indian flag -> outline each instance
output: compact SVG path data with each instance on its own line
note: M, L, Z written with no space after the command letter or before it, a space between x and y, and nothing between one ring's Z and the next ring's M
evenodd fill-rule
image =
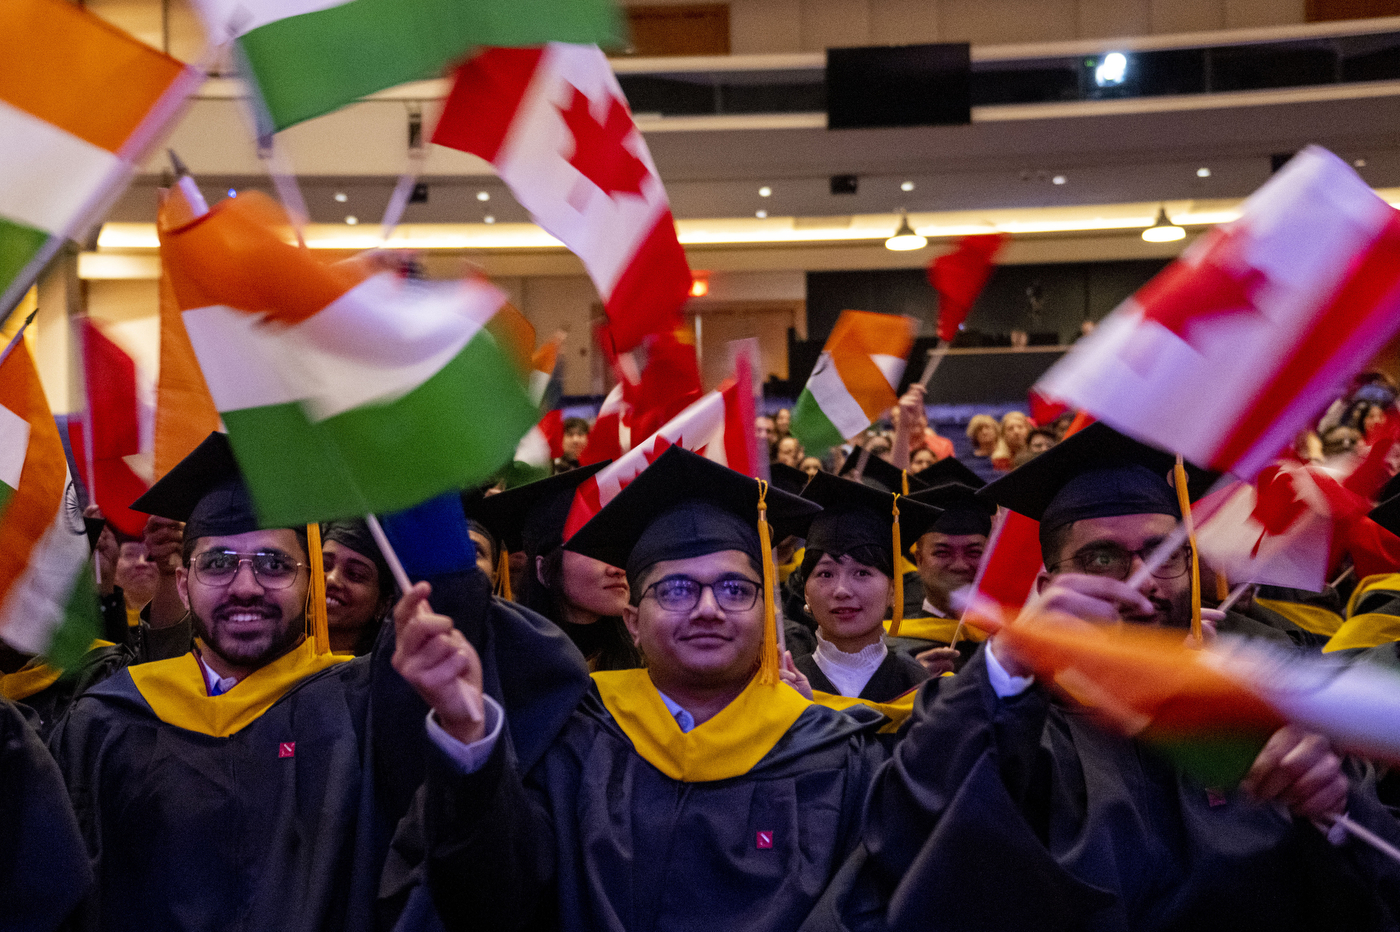
M78 659L91 643L98 630L96 593L89 564L89 549L82 519L71 496L72 485L61 441L31 357L20 337L0 366L0 638L16 649L30 654L47 653L55 666L64 667Z
M449 283L412 281L359 260L327 266L283 239L287 217L270 199L254 194L223 201L202 216L173 227L161 224L162 255L188 335L262 519L271 527L408 508L443 492L478 485L509 460L519 440L540 417L525 390L530 346L514 347L493 335L492 324L506 303L504 294L481 278ZM514 332L513 318L500 331Z
M65 240L82 237L124 188L149 147L156 142L203 76L64 0L4 0L0 10L0 134L0 317L12 309Z
M842 312L793 411L791 430L808 451L823 451L843 443L861 433L897 402L896 392L918 325L913 318L849 310Z
M614 45L622 38L620 20L612 0L194 0L212 42L237 41L251 79L264 101L274 131L339 108L363 96L409 81L438 77L448 64L465 57L473 46L532 46L553 40Z

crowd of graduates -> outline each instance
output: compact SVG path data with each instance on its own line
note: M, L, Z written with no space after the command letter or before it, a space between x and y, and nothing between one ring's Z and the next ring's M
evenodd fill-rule
M1021 412L972 418L965 457L928 426L918 385L891 411L891 424L821 458L805 455L784 409L756 424L772 458L770 481L751 479L676 446L666 451L571 537L564 529L577 490L605 464L577 467L589 423L565 422L566 450L549 479L462 493L462 522L420 527L422 549L447 553L469 538L474 559L420 573L405 590L365 520L265 529L224 436L215 433L133 505L151 516L141 540L103 529L94 539L104 633L74 670L6 649L0 656L0 779L6 828L0 855L5 927L28 929L1007 929L1400 929L1400 864L1336 828L1342 816L1399 845L1397 784L1387 765L1338 754L1324 737L1290 725L1269 738L1238 785L1210 786L1152 746L1107 727L1064 691L1044 685L1013 647L960 620L1001 508L1038 520L1043 567L1019 624L1063 615L1187 631L1199 610L1205 645L1231 635L1314 656L1352 616L1400 617L1400 565L1362 576L1340 552L1337 582L1322 593L1261 586L1222 608L1227 587L1208 564L1194 583L1189 543L1133 586L1127 581L1182 518L1169 457L1098 424L1065 434L1073 415L1039 427ZM1390 436L1395 386L1376 374L1359 377L1297 450L1341 474ZM1400 665L1393 637L1332 652L1349 662Z

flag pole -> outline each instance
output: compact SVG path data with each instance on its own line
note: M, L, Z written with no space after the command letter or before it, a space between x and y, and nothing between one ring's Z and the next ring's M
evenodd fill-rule
M33 321L37 315L38 311L36 307L35 311L31 312L11 340L0 354L0 363L1 365L21 339L26 329Z
M409 155L409 165L399 179L387 205L381 223L381 238L386 247L391 235L399 224L408 204L416 182L421 173L424 157L423 149L411 149Z
M1188 521L1180 520L1168 536L1156 547L1139 568L1125 583L1133 589L1140 589L1158 568L1187 541L1189 532ZM1222 474L1212 485L1203 498L1223 489L1233 481L1227 474Z
M928 357L925 369L918 383L926 389L933 376L946 356L950 347L950 342L940 339L936 347L928 350Z
M1345 832L1369 845L1379 852L1400 863L1400 850L1379 836L1357 823L1346 814L1339 814L1333 817L1333 827L1341 827Z
M388 539L376 515L371 513L366 515L366 522L373 537L390 567L393 576L403 595L411 589L412 585L400 560Z
M1217 606L1218 611L1225 612L1234 606L1245 595L1248 590L1252 588L1253 583L1241 583L1233 588L1226 599Z
M1355 566L1350 566L1329 583L1329 587L1334 589L1345 581L1349 577L1355 572Z

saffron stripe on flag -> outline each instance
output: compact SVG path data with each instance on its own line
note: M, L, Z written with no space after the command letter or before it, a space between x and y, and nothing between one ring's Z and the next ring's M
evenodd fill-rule
M135 170L112 153L75 136L0 99L0 176L6 180L0 187L0 217L54 234L61 234L72 218L81 214L106 184Z
M844 439L857 435L872 423L873 419L851 392L845 379L846 371L839 368L829 353L822 353L809 380L804 394L809 393L827 420ZM875 371L883 385L883 375L878 373L873 364L866 361L869 368Z

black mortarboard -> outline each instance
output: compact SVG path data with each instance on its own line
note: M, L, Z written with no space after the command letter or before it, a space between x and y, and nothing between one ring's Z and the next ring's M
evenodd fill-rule
M190 539L241 534L261 529L252 500L226 434L213 432L131 505L133 510L185 522L185 536Z
M949 483L958 483L976 490L986 485L986 481L955 457L949 456L932 464L915 475L920 482L931 488Z
M800 495L810 478L806 472L784 464L775 462L770 465L770 479L774 487L794 495Z
M673 445L643 471L567 542L565 548L626 569L633 586L658 562L696 557L724 550L738 550L746 553L760 566L763 556L757 529L759 481ZM766 493L768 523L774 528L773 541L794 533L800 536L819 506L770 486Z
M856 547L873 545L893 554L892 527L894 496L860 483L826 473L818 473L803 491L803 497L822 506L822 512L813 518L806 537L806 548L837 556L847 553ZM898 501L902 550L926 532L939 516L940 509L902 496Z
M1383 501L1369 513L1369 517L1384 529L1395 534L1400 534L1400 493Z
M1136 514L1163 514L1180 517L1177 497L1167 478L1175 464L1175 455L1141 444L1098 421L980 490L977 496L1039 521L1042 545L1051 531L1078 520ZM1204 493L1214 480L1214 475L1187 464L1188 489L1193 499Z
M955 536L975 535L990 536L992 519L996 511L996 506L977 497L978 488L959 482L949 482L915 493L910 496L913 500L942 509L942 513L928 530Z
M490 529L509 551L524 551L532 556L544 556L561 546L565 524L578 487L611 462L605 460L507 490L464 505L467 516L480 522Z
M903 492L902 480L904 472L872 453L867 459L860 481L864 484L888 492ZM849 478L858 466L861 453L861 448L854 448L838 472L839 476ZM910 493L929 487L916 476L908 473Z

